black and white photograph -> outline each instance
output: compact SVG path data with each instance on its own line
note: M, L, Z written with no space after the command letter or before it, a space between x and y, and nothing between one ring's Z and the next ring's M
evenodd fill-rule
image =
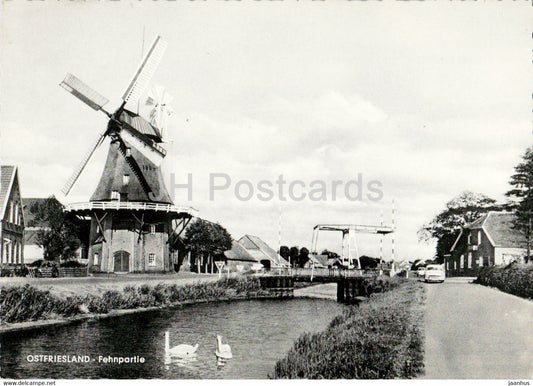
M530 1L173 0L0 0L0 376L4 385L56 386L63 382L193 380L377 380L382 383L410 380L432 385L447 380L510 386L529 386L533 379L533 29Z

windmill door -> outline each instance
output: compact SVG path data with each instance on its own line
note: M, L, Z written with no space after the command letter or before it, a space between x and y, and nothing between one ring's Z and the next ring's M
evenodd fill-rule
M117 272L129 272L129 258L130 254L123 250L121 250L114 253L114 271Z

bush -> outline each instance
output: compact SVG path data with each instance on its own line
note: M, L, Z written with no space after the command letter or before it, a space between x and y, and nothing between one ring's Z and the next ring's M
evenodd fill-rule
M370 301L357 307L352 305L341 315L334 318L326 331L316 334L304 333L296 342L285 358L277 362L275 369L275 378L340 379L376 379L411 378L416 376L423 370L423 341L421 329L422 319L421 303L423 287L420 283L402 281L399 290L372 295ZM397 281L390 281L391 285Z
M139 287L125 286L122 292L112 290L106 292L101 296L91 295L70 297L65 299L53 295L48 291L42 291L30 286L9 287L1 288L0 295L0 321L8 323L13 323L44 319L54 316L62 316L66 317L88 312L98 314L105 314L114 309L130 309L166 305L184 301L197 300L214 300L224 297L231 297L238 293L244 293L252 296L262 293L258 278L248 279L231 279L208 283L195 283L183 286L171 285L160 283L153 287L145 283Z
M73 260L69 260L60 264L60 267L65 268L75 268L86 267L86 265L78 262L79 261Z
M103 314L108 313L110 309L107 303L103 299L103 298L98 296L92 295L87 295L83 297L77 297L74 299L74 303L77 304L79 309L83 304L89 312L97 314Z
M480 270L475 283L487 286L495 287L505 292L518 296L526 298L533 299L533 264L522 264L514 262L506 266L498 266L484 267Z
M48 318L51 314L59 314L69 316L76 314L78 309L77 305L71 301L73 299L59 299L52 295L47 291L38 290L28 285L21 287L12 287L2 288L0 294L0 317L2 322L12 323L29 321Z

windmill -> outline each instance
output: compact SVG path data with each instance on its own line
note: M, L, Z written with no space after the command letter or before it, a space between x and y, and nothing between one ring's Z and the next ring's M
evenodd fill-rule
M167 152L160 144L163 140L160 128L154 124L161 122L156 120L151 123L137 114L126 109L127 104L137 102L149 83L166 49L166 42L158 35L124 93L119 107L112 114L103 108L110 101L88 86L72 74L68 74L59 85L65 89L94 110L103 112L109 119L106 128L95 140L61 191L67 196L79 178L97 148L109 137L110 141L107 159L97 187L88 203L70 204L64 209L82 218L91 217L88 258L90 270L94 272L140 272L169 271L178 260L176 253L179 236L192 217L191 208L175 207L165 187L160 165Z
M133 146L158 168L167 152L158 143L162 142L161 135L158 129L150 124L146 125L146 121L137 119L137 115L125 109L127 102L134 103L141 96L151 79L162 57L167 44L159 35L154 42L122 97L122 102L119 108L111 114L102 107L110 101L88 86L72 74L68 74L60 85L62 87L96 111L101 111L109 117L109 121L106 130L99 135L62 189L65 196L69 193L97 148L99 147L106 137L110 137L112 143L118 144L118 149L150 200L154 200L154 192L144 175L136 159L132 156L131 147L127 143Z

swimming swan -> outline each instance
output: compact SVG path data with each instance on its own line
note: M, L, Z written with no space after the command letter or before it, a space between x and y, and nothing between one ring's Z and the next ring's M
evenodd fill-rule
M217 344L215 353L217 357L224 359L231 359L232 357L231 346L230 348L229 344L224 344L222 343L222 339L220 335L217 335Z
M167 330L165 333L165 351L167 355L183 358L192 356L196 351L199 345L197 344L194 346L186 344L181 344L171 348L169 346L169 333Z

